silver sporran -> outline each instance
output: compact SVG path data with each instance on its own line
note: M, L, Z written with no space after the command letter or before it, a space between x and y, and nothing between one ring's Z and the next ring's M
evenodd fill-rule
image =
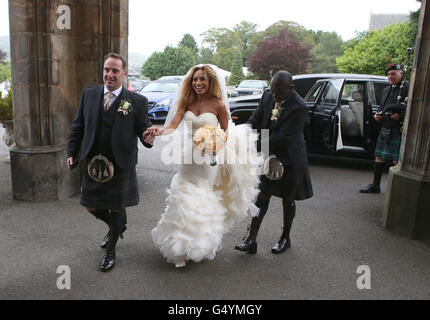
M275 155L271 155L264 163L264 168L263 166L265 176L270 180L275 181L280 180L282 177L284 173L284 167L281 162L277 159Z
M103 155L99 154L99 155L93 157L88 164L88 173L90 178L95 181L101 183L107 183L113 178L114 174L114 167L112 163Z

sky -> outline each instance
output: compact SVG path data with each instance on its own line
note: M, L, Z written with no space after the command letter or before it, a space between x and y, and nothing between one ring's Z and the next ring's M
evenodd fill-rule
M400 13L407 14L420 8L420 3L415 0L276 0L217 0L213 1L167 0L129 0L129 51L149 55L155 51L162 51L166 45L177 45L184 34L189 33L194 36L200 47L202 39L201 34L209 29L225 27L231 29L242 21L247 21L257 24L257 31L262 31L272 24L280 20L292 21L300 24L308 29L336 32L341 36L344 41L351 39L357 31L364 31L368 29L371 13ZM0 36L8 34L8 0L0 0Z

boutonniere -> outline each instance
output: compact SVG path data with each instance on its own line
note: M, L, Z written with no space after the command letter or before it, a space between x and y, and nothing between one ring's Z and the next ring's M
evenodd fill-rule
M271 120L277 121L280 118L283 111L283 108L281 107L281 103L275 103L275 106L273 110L272 111L272 115Z
M131 100L127 99L121 101L120 106L118 110L118 112L122 112L123 115L126 116L131 112L133 111L132 105L131 104Z

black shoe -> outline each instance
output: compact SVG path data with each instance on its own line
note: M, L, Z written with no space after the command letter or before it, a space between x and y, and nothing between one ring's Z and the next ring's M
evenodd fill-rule
M281 238L272 248L271 252L275 254L277 254L281 253L285 251L289 248L291 247L291 240L288 238L282 238L281 236Z
M378 186L374 186L373 184L369 184L368 186L364 188L359 191L361 193L380 193L381 191L380 192L380 187Z
M101 243L100 247L103 249L106 249L109 242L111 238L111 235L109 231L105 236ZM123 234L126 230L128 228L124 225L123 224L123 228L120 235L120 238L123 239Z
M112 269L114 269L113 268L115 264L115 250L111 251L113 252L106 252L104 255L100 265L100 271L102 272L106 272Z
M235 248L237 250L246 252L249 254L255 254L257 251L257 242L253 240L248 240L239 245L236 245Z

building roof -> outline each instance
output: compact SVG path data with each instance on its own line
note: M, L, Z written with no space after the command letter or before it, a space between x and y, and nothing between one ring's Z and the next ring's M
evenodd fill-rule
M409 16L408 14L371 14L370 17L369 31L375 30L382 29L393 24L395 24L401 22L405 22L408 20Z

